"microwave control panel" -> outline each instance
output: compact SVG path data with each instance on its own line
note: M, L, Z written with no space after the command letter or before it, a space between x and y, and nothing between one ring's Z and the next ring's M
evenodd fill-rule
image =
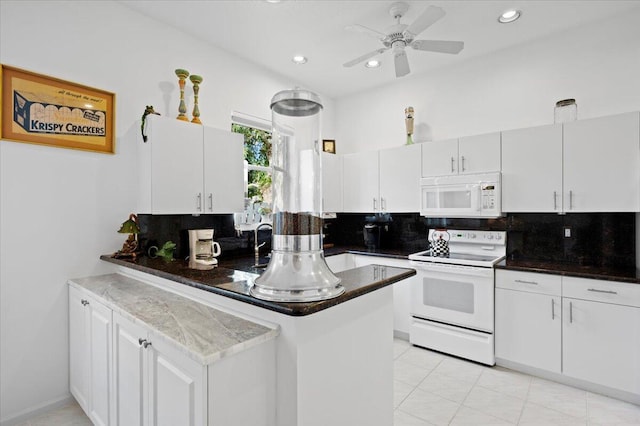
M482 208L484 210L492 210L496 208L498 202L496 192L496 185L492 183L482 183L481 186Z

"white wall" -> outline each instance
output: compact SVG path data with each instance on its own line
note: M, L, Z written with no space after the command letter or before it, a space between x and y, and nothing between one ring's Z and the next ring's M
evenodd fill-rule
M116 2L106 1L43 2L3 0L0 4L0 59L2 63L103 89L116 93L117 154L108 155L1 141L0 149L0 423L7 423L39 408L68 398L68 315L66 279L109 271L109 267L98 259L101 254L114 252L121 247L125 237L115 232L135 206L135 136L139 130L136 124L146 105L151 104L164 115L177 115L178 91L174 69L183 68L203 76L200 97L201 118L204 124L230 129L230 113L234 110L270 119L269 101L276 92L298 84L187 36L177 30L147 19ZM324 98L324 136L333 138L332 101ZM192 92L189 82L187 91L189 113L192 106ZM184 10L186 26L190 11Z
M336 99L337 143L341 154L403 145L405 141L404 108L410 105L415 108L415 141L436 140L553 123L554 102L561 99L576 98L578 106L578 118L588 118L640 109L640 7L630 12L602 22L566 31L551 37L467 61L451 68L435 70L423 75L405 77L381 88L342 98ZM470 50L474 40L465 40Z

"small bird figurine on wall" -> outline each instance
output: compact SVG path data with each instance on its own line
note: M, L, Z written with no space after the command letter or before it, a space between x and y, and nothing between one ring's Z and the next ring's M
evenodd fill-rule
M148 138L146 134L145 136L144 130L145 126L145 122L147 115L151 114L160 115L159 113L155 112L154 107L151 105L147 105L144 112L142 116L141 129L141 133L143 138L143 142L147 143Z

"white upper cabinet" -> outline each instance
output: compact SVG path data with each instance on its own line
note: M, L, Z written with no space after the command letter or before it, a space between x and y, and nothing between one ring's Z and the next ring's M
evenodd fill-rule
M323 199L323 212L343 212L343 179L342 156L323 152L322 154L322 177Z
M384 212L419 212L420 206L421 149L421 145L415 144L409 146L387 149L379 151L379 161L380 209Z
M502 183L503 187L502 206L504 212L640 212L640 117L638 112L526 129L502 132Z
M630 113L572 122L564 124L564 204L566 212L631 212L640 211L640 116L638 112Z
M379 207L379 176L378 151L366 151L352 154L343 155L344 186L343 205L345 212L360 213L365 213L378 211Z
M421 143L378 151L370 151L352 154L343 155L344 187L343 203L345 212L375 213L398 212L419 212L420 203L419 181L421 174L420 169Z
M457 174L458 166L458 138L438 141L428 142L423 143L422 152L422 176L432 176L453 175Z
M140 176L139 213L171 214L232 213L243 209L244 186L243 169L243 135L169 118L151 115L147 117L147 126L148 142L139 144L139 170Z
M493 172L500 170L500 132L486 134L466 137L458 139L452 139L422 143L422 177Z
M514 130L502 132L502 210L506 212L562 212L562 124Z
M238 212L244 210L244 183L243 150L244 140L241 134L231 132L209 127L204 127L204 176L203 207L205 213L223 213Z
M468 174L500 171L501 167L501 158L500 154L501 144L501 134L497 132L493 133L464 137L459 138L459 165L458 169L460 174Z

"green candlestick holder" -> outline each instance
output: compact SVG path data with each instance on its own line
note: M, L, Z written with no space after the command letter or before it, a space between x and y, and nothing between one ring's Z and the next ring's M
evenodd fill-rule
M199 94L199 85L202 83L203 79L201 76L195 75L191 75L189 80L193 83L194 99L194 105L192 114L193 116L191 123L202 124L199 118L200 114L198 102Z
M176 69L175 71L176 77L177 75L179 79L180 95L179 114L177 117L178 120L189 121L188 117L186 115L187 110L186 105L184 99L184 93L185 81L189 74L188 70L180 69Z

